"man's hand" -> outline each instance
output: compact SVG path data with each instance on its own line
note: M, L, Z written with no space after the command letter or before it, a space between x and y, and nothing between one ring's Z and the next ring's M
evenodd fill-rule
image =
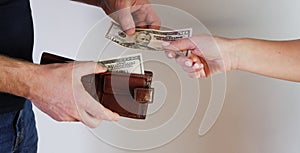
M50 116L54 119L58 121L80 121L92 128L97 127L101 120L109 120L114 121L119 119L119 115L105 108L90 95L84 88L81 82L81 77L88 74L97 73L102 73L106 71L106 67L105 67L93 62L71 62L73 63L61 64L51 64L38 66L35 76L31 83L32 87L28 98L41 110Z
M159 29L160 27L160 20L150 4L149 4L148 0L102 0L100 4L100 5L108 15L110 15L118 22L119 22L123 29L128 35L134 34L135 30L135 27L146 28L155 29Z
M136 26L137 27L142 28L159 29L160 27L160 20L157 14L156 14L148 0L71 0L74 1L81 2L96 6L100 6L105 11L107 15L112 15L110 16L118 22L119 22L125 32L130 35L134 34Z

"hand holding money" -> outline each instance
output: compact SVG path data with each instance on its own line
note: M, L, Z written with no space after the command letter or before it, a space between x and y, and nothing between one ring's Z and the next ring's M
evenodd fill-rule
M154 90L151 86L153 73L150 71L143 71L142 60L140 53L133 55L128 55L100 61L99 63L106 65L108 70L112 72L99 73L93 74L96 72L82 76L80 80L81 80L82 84L73 88L78 93L73 95L76 100L77 99L89 93L89 97L85 97L83 102L87 103L87 100L92 100L93 98L102 104L104 107L99 108L95 107L90 107L94 112L98 110L104 110L109 112L100 111L100 113L107 113L108 116L104 117L110 117L109 113L112 111L117 113L122 116L137 119L144 119L146 118L148 102L149 103L153 102L153 98ZM83 64L85 66L77 72L75 71L76 75L86 72L88 70L94 70L95 66L91 66L87 67L86 62L66 62L69 61L74 61L71 59L52 54L44 52L41 59L41 64L48 64L52 67L52 63ZM85 91L78 92L78 90L82 88L83 84ZM116 116L110 120L117 120L119 115ZM99 64L96 64L97 67L105 68ZM142 74L133 74L133 72L137 73L142 71ZM132 71L136 69L137 66L138 71ZM67 90L68 92L72 92L72 90ZM81 67L76 67L74 68L78 69ZM88 62L94 64L94 62ZM129 73L122 73L127 72Z
M138 27L154 29L159 29L160 25L160 20L158 16L153 9L148 0L101 0L100 5L106 13L107 14L111 16L116 22L120 23L120 24L122 28L127 34L131 35L135 33L135 27Z
M129 35L124 32L121 28L120 26L115 23L112 23L112 24L105 37L116 43L122 46L129 48L144 50L159 51L165 51L162 47L162 43L166 41L174 41L179 39L186 38L190 37L192 34L192 29L187 29L173 30L165 31L150 29L136 29L136 31L133 35Z

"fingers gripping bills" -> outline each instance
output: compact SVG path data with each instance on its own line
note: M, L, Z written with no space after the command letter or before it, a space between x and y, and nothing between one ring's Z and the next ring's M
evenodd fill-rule
M159 51L165 51L162 47L162 43L166 41L174 41L179 39L186 38L190 37L192 34L192 29L190 28L186 29L172 30L165 31L152 29L141 29L137 28L135 33L133 35L129 35L124 32L121 28L120 26L115 23L112 23L112 24L105 37L116 43L122 46L129 48L144 50Z

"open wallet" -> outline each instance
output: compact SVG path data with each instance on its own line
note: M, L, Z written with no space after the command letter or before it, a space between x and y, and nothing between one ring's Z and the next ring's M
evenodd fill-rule
M147 114L148 104L153 102L154 89L151 86L153 74L151 71L145 71L145 74L139 74L119 72L108 72L97 74L90 74L82 77L81 80L85 89L92 97L98 101L105 107L117 113L121 116L129 118L138 119L145 119ZM74 60L60 56L45 52L42 53L40 64L63 63Z

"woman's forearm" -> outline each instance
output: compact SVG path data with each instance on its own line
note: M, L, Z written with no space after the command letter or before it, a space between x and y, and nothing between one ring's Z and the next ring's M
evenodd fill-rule
M234 50L236 57L237 61L237 65L236 69L255 73L272 77L286 80L295 81L300 81L300 40L286 41L271 41L252 39L239 39L235 41L235 45Z

